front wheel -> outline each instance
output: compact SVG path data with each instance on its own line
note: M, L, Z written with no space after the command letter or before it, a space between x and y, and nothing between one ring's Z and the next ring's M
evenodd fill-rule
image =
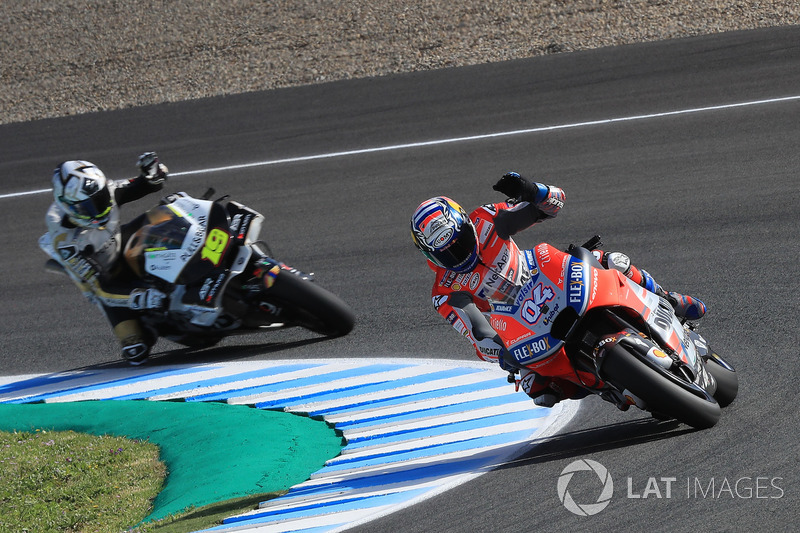
M720 357L712 351L711 355L705 363L705 368L714 379L717 385L716 390L713 395L721 407L726 407L733 402L738 393L738 377L735 371L731 368L726 368L721 361Z
M656 413L669 416L698 429L710 428L716 424L721 414L720 405L711 397L704 398L688 390L634 356L623 345L617 344L607 353L600 372L604 379L622 390L626 389L645 402L648 409Z
M266 290L265 294L271 302L281 307L281 319L323 335L333 337L343 336L347 334L353 329L355 322L355 315L351 308L337 296L310 281L286 271L281 271L275 281L274 285Z

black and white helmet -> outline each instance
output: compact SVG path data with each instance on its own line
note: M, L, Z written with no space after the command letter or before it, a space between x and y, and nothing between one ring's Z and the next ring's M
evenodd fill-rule
M109 221L114 205L108 181L103 172L91 162L80 160L64 162L55 169L52 180L54 198L56 203L65 211L71 222L78 226L89 228L93 227L100 228L105 226Z

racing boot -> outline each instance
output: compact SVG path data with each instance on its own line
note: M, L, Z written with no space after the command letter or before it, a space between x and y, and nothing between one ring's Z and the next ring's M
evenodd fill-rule
M668 291L663 295L672 306L674 308L676 316L690 320L698 320L703 317L706 311L706 305L701 300L687 295L683 295L672 291Z
M120 342L122 349L122 357L130 364L134 366L140 365L146 362L157 339L157 335L148 328L143 328L138 320L125 320L114 326L114 332Z
M667 300L673 308L678 318L689 320L698 320L703 317L706 311L706 305L699 299L674 292L667 292L660 286L648 272L633 265L628 256L619 252L603 252L598 250L595 254L604 266L618 270L631 280L648 290Z
M525 393L532 399L537 406L551 408L557 403L566 399L573 399L577 400L585 398L590 392L569 381L559 378L552 378L541 375L527 368L524 368L519 370L519 377L516 383L516 389L522 388Z
M143 342L133 342L122 346L122 353L123 357L130 365L137 366L145 363L150 354L150 346Z

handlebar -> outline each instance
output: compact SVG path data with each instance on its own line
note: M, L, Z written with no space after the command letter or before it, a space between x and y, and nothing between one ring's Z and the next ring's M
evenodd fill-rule
M602 244L600 235L594 235L593 237L578 247L573 244L569 245L565 252L572 254L573 250L577 248L583 248L592 251L598 248Z

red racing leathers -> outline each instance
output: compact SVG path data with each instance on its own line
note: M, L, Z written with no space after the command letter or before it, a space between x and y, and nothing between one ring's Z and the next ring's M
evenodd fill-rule
M557 378L550 378L524 368L511 368L504 358L497 359L505 350L502 342L490 323L488 299L502 300L503 292L513 285L523 285L527 280L521 278L530 274L521 266L524 262L521 252L511 237L517 233L545 219L555 217L563 205L565 196L561 188L528 182L517 173L508 173L492 188L520 200L484 205L474 210L469 217L476 230L478 253L478 263L469 272L456 272L437 265L429 260L428 265L435 273L432 299L434 307L455 329L472 343L480 359L500 363L502 367L518 374L517 384L540 405L552 406L554 402L564 398L578 398L585 394L573 383ZM625 254L595 250L595 255L605 267L619 270L636 283L657 294L666 296L681 316L702 317L706 306L698 300L675 293L665 293L648 273L635 267Z
M428 265L436 274L432 295L433 306L455 329L472 343L479 358L486 361L496 362L505 348L489 321L489 299L508 288L508 284L523 284L519 277L530 275L520 265L524 259L519 248L511 237L520 231L557 214L560 205L554 208L550 193L537 205L531 202L486 204L474 210L469 216L475 227L478 239L479 262L474 269L465 273L458 273L439 267L428 260ZM538 403L551 407L553 400L540 402L546 395L556 399L583 396L574 384L557 378L552 379L528 369L518 369L516 384ZM558 199L564 199L561 190Z
M521 276L529 275L520 266L523 259L519 248L511 237L520 231L557 214L558 209L554 209L547 202L549 195L538 206L531 202L486 204L474 210L469 216L475 227L478 239L479 262L474 269L465 273L459 273L442 268L429 261L428 265L435 273L435 280L432 291L432 299L435 309L462 335L472 343L479 359L496 363L504 348L499 337L490 324L488 300L508 288L508 284L522 284ZM582 393L575 384L557 378L552 379L527 369L518 369L517 385L535 400L545 394L558 398L583 397ZM634 266L624 254L604 252L598 249L595 253L605 267L618 269L638 284L647 287L646 281L650 276ZM541 401L542 406L551 404Z
M510 237L518 232L554 215L548 215L532 203L524 202L514 204L504 202L484 205L474 210L469 216L475 227L478 239L479 262L471 272L458 273L439 267L428 261L428 265L436 274L432 297L434 307L455 329L473 344L480 359L496 362L503 347L491 326L488 317L489 305L487 300L493 297L497 291L505 289L509 283L518 283L520 276L525 275L519 264L524 260L518 247Z

